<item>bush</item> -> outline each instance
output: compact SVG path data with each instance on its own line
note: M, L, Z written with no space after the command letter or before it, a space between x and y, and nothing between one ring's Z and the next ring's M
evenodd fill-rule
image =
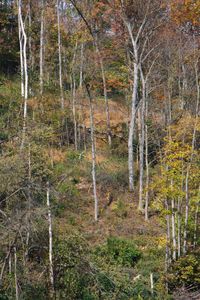
M54 263L55 283L55 287L58 299L71 299L69 300L78 299L93 300L98 299L95 294L98 293L98 288L96 285L95 277L91 268L90 263L88 259L89 248L86 242L82 237L77 234L69 235L69 236L63 240L57 240L55 244L56 245L54 253L55 260Z
M115 237L111 237L107 239L107 244L102 247L98 247L97 250L96 254L105 256L106 255L110 258L112 262L116 263L122 266L131 267L133 267L141 257L141 252L137 249L136 248L133 242L125 239Z
M198 253L191 253L187 255L182 257L173 264L172 269L167 278L168 281L171 288L172 289L179 287L193 285L197 287L200 287L200 254Z
M126 204L120 199L119 198L116 202L112 203L111 208L112 212L113 210L117 216L121 218L126 218L128 213Z

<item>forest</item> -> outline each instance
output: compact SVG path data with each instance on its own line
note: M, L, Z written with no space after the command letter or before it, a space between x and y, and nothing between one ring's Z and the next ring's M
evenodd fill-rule
M200 299L200 46L200 0L0 0L0 300L152 300L179 300Z

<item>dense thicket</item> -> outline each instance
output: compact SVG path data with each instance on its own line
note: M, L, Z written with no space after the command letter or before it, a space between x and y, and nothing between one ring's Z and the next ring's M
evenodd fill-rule
M100 1L90 0L5 0L0 2L0 214L0 299L151 299L197 299L200 294L199 244L200 150L200 127L199 28L200 5L198 1L188 0L167 1L163 0L104 0Z

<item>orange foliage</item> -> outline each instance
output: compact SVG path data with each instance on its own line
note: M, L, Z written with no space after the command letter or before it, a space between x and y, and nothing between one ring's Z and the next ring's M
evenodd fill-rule
M189 22L194 26L199 26L200 24L200 1L194 0L178 0L174 1L175 0L171 1L171 9L172 17L176 22L178 25L183 24L187 22Z

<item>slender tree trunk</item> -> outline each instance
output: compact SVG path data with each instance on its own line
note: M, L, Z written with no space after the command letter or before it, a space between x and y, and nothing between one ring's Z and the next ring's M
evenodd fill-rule
M24 97L24 68L23 51L23 37L22 33L20 17L21 11L21 6L20 8L21 3L22 2L18 1L18 30L19 38L20 54L20 64L21 80L21 96Z
M80 55L80 69L79 84L79 88L82 89L83 79L83 70L84 54L84 43L81 44Z
M83 125L83 134L84 138L83 136L84 142L84 149L86 153L87 150L87 132L86 127L87 126Z
M74 76L74 74L72 74L72 110L73 114L74 128L74 144L76 152L78 150L77 133L77 129L76 112L76 84Z
M43 58L44 50L44 0L41 0L41 20L40 37L40 93L42 96L43 92L43 85L44 87L43 80L43 72L44 56Z
M148 117L148 103L146 100L146 107L145 122L146 120L145 127L145 157L146 175L146 185L145 190L146 188L145 203L145 221L148 221L148 215L149 197L149 167L148 154L149 156L148 149L148 127L147 123Z
M27 232L26 243L26 247L25 260L27 259L28 255L28 251L30 235L30 222L31 206L31 146L29 142L28 151L28 206L27 225Z
M52 228L52 218L51 214L50 197L50 191L49 182L47 182L47 199L48 217L48 221L49 239L49 278L51 286L50 295L52 297L53 297L54 291L54 281L53 264L53 245Z
M66 126L65 130L66 128L66 134L67 144L68 148L70 144L69 137L69 131L68 124L68 120L66 117L66 121L65 128Z
M177 230L178 228L177 233L177 249L178 247L177 251L178 249L177 254L179 259L181 255L181 201L179 196L178 200L177 215Z
M60 13L59 9L60 5L60 0L57 0L57 17L58 33L58 46L59 62L59 77L60 93L61 109L64 109L64 96L63 87L62 70L62 53L61 49L62 49L61 39L60 22Z
M185 220L183 238L184 238L183 245L183 254L186 254L187 250L187 243L188 229L189 211L190 207L189 190L189 176L191 165L193 158L195 145L197 126L198 116L199 112L200 92L199 82L198 67L198 59L194 66L195 72L196 83L197 93L197 97L195 113L195 121L192 139L192 147L190 160L188 164L185 182L185 204Z
M86 84L86 89L88 94L90 109L90 122L91 134L92 152L92 170L93 186L93 190L95 206L94 214L95 218L95 221L98 221L98 215L99 217L98 208L98 201L96 183L96 148L95 144L94 127L94 123L93 102L92 97L90 92L90 88L88 84Z
M22 34L23 38L23 46L21 50L23 54L22 56L23 58L23 66L22 65L21 68L23 67L24 80L24 104L23 123L23 128L21 145L20 149L22 150L24 146L26 131L27 108L28 90L28 77L27 58L27 36L25 31L25 27L24 23L22 19L21 2L21 0L18 0L18 18L19 18L21 34L20 35ZM21 60L21 56L20 54L20 58Z
M187 80L185 66L183 62L181 66L182 68L183 79L182 90L182 109L184 109L185 103L184 99L185 93L187 90Z
M153 273L150 273L150 277L151 291L152 296L154 293L154 284Z
M198 222L199 208L199 201L196 206L195 216L194 221L194 236L193 247L195 248L197 244L197 236Z
M29 32L28 44L29 46L29 63L31 70L33 70L34 62L32 47L32 39L31 35L32 25L31 8L31 0L29 0L28 3L28 16Z
M185 218L184 225L183 242L183 254L186 254L187 248L187 243L188 227L189 211L189 191L188 187L189 175L189 168L188 166L187 170L185 182Z
M139 129L139 203L138 208L141 212L143 209L143 203L144 205L143 198L143 186L144 168L144 122L145 104L145 96L142 101L141 106L139 112L139 120L140 124Z
M168 200L165 200L165 205L167 212L166 218L167 228L167 232L166 239L167 237L166 248L166 272L171 262L171 248L170 250L171 242L171 238L170 221L170 217L168 212L169 210Z
M19 294L18 285L17 270L17 258L16 247L14 247L14 267L15 283L15 290L16 300L19 300Z
M173 197L171 201L172 213L171 219L172 225L172 235L173 249L172 253L173 260L176 260L176 229L175 214L175 202Z
M10 253L9 260L9 273L11 276L12 272L12 256Z
M77 130L77 126L76 109L76 89L75 72L76 55L77 47L77 41L74 49L74 53L72 63L72 70L71 81L72 99L72 111L73 115L74 129L74 143L75 149L77 152L78 148L78 143Z
M136 110L137 94L138 86L138 67L137 63L134 62L134 75L133 88L132 95L131 114L131 118L129 127L128 146L128 160L129 180L129 190L132 191L134 190L134 165L133 148L134 128L135 124Z
M138 87L139 75L139 71L138 52L137 43L133 36L131 24L129 22L125 21L124 21L128 31L131 40L134 57L134 61L133 66L134 67L133 72L133 77L134 75L133 82L132 90L131 109L131 116L129 128L128 145L128 160L129 180L129 190L132 191L134 190L134 163L133 150L133 146L134 130L136 114L137 97Z

